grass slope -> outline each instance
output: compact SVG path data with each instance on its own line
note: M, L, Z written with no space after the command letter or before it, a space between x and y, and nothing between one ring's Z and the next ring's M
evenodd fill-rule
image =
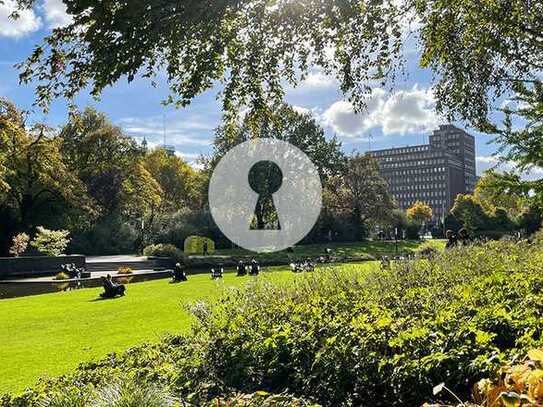
M102 288L93 288L67 292L0 300L0 392L17 392L33 384L40 376L52 376L62 374L74 368L81 362L103 357L111 352L123 350L138 343L158 341L167 333L187 331L190 325L191 317L182 305L219 294L223 286L238 286L249 281L249 277L237 279L233 273L226 273L223 281L212 281L207 274L191 276L189 282L178 284L169 284L167 279L129 285L126 297L109 300L97 300ZM274 274L264 274L263 278L289 278L292 274L284 268L273 268Z

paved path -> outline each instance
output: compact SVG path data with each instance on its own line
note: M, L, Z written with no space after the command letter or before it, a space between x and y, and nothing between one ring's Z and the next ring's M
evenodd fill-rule
M172 272L168 270L136 270L129 274L121 274L109 272L95 272L91 273L91 278L85 278L79 280L84 281L88 280L97 279L110 273L112 277L129 277L138 275L142 275L165 274ZM77 279L56 280L51 276L46 276L44 277L40 277L19 279L1 280L0 283L4 284L17 283L62 283L66 282L77 281Z
M112 255L110 256L86 256L86 263L113 263L136 262L140 262L147 261L147 256L125 255Z

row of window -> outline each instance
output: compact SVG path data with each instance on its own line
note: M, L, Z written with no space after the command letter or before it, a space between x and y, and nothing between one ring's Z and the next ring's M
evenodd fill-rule
M396 156L398 155L379 158L379 162L383 163L399 161L416 160L420 160L432 158L437 158L442 157L443 154L440 152L429 152L422 154L409 154L401 156Z
M445 177L439 179L433 178L432 179L416 178L413 181L411 178L403 179L397 179L388 181L388 186L389 184L392 191L408 191L411 189L445 189ZM413 186L413 182L419 183L414 185Z
M430 175L429 179L430 178L433 180L445 179L445 174L444 176L445 168L443 167L435 167L431 168L420 168L416 169L402 170L392 171L384 175L389 176L396 177L412 175Z
M396 168L401 168L417 166L428 166L441 164L445 163L443 159L436 160L438 159L434 159L432 160L424 160L416 161L398 162L387 164L381 164L381 168L385 169ZM442 168L442 171L444 171L444 168Z
M428 151L430 146L426 145L427 146L418 146L402 148L396 148L388 150L375 151L373 154L378 157L385 156L390 156L409 153L418 152Z
M429 185L404 185L394 186L389 190L393 193L396 193L406 191L423 191L422 194L427 194L432 193L432 196L445 196L445 186L442 184L431 184Z
M401 193L393 193L393 196L397 198L397 199L414 198L420 199L421 198L430 198L445 197L446 195L445 191L420 191L422 192L415 193L411 192Z

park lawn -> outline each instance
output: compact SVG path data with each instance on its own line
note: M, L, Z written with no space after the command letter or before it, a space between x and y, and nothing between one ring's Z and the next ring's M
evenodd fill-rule
M292 257L309 257L320 256L324 254L326 248L332 249L335 256L358 257L363 257L372 256L376 258L387 255L392 256L396 254L400 255L412 253L424 242L415 240L401 240L396 243L393 241L367 241L347 243L312 244L295 246L293 252L284 251L272 253L263 253L258 255L259 258L276 259L284 259L285 256ZM232 249L216 250L216 254L237 256L244 255L251 255L251 253L241 248ZM447 240L441 239L432 239L425 242L439 249L443 249Z
M102 288L92 288L73 291L0 300L0 395L5 392L18 392L35 383L40 377L64 374L75 368L79 363L105 357L109 353L123 350L144 342L158 342L165 334L186 332L190 329L191 317L183 305L203 299L210 299L219 294L224 287L240 286L250 281L251 277L237 278L233 272L227 272L222 280L212 281L207 274L190 276L187 283L169 284L167 279L127 285L127 296L111 300L98 300ZM296 278L286 267L274 267L261 274L261 278L270 280ZM336 267L355 267L365 270L377 264L372 262L362 264Z

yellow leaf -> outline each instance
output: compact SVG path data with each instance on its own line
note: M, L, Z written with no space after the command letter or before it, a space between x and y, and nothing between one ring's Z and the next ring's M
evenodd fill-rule
M528 352L528 357L531 359L529 360L543 362L543 350L539 349L533 349L529 351Z

